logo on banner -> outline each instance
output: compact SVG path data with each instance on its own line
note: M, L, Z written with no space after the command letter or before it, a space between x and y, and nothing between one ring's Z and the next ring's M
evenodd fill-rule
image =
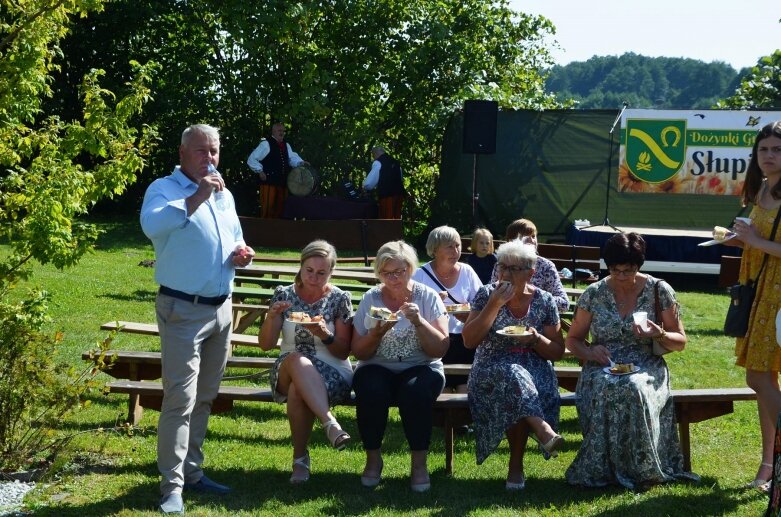
M660 183L668 180L674 176L685 163L686 151L686 136L687 120L651 119L627 119L626 134L626 164L632 174L642 181L650 183Z

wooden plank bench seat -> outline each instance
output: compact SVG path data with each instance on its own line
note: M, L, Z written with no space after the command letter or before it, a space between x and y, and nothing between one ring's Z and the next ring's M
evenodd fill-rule
M285 257L266 255L256 255L253 259L254 264L268 263L273 264L300 264L300 257L290 256L292 257ZM337 257L337 264L358 263L365 263L365 257L361 256L350 256L346 257ZM373 256L369 256L368 259L370 264L377 258Z
M140 380L155 380L161 378L161 352L109 350L104 361L111 363L111 367L104 372L117 379ZM276 361L276 357L260 357L230 356L226 364L226 368L259 369L270 369ZM581 367L563 366L554 366L560 387L574 392L581 371ZM127 421L136 424L140 421L143 409L137 398L131 397L129 401ZM471 364L449 364L444 366L446 374L459 375L469 375L471 368ZM91 352L83 352L82 359L86 361L98 361L99 357Z
M244 285L246 284L274 288L278 286L289 286L295 281L291 278L254 277L244 276L235 276L234 281L235 285ZM359 283L329 282L333 285L345 291L354 291L364 293L373 287L371 284Z
M270 300L274 293L274 287L255 287L239 285L235 285L232 293L235 300L242 302L246 299L260 300L266 302ZM363 292L351 292L351 301L354 307L357 307L363 296ZM283 285L290 285L290 281Z
M719 388L717 389L694 389L676 390L672 392L678 423L685 470L691 472L690 424L729 414L734 411L734 400L756 400L756 393L749 388ZM434 423L444 428L446 457L445 468L448 475L453 474L453 451L454 431L456 427L471 423L467 394L442 393L434 404ZM123 393L139 397L141 404L146 407L159 409L162 401L162 385L156 382L123 380L109 383L107 387L111 393ZM261 402L271 402L273 399L269 388L222 385L212 411L217 413L229 410L235 400ZM560 394L562 406L574 406L576 402L576 394L571 392L564 392ZM355 405L353 399L344 405Z
M123 321L114 321L105 323L100 326L101 330L116 331L142 335L159 336L159 331L157 324L149 323L143 323ZM234 347L240 345L258 347L259 345L257 335L252 335L232 333L230 341Z

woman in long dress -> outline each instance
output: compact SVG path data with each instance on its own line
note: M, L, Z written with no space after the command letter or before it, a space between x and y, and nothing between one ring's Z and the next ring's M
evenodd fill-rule
M534 246L516 240L500 245L497 253L499 282L483 286L475 297L470 314L462 332L465 346L477 349L468 384L469 402L475 430L477 463L481 464L498 446L505 434L511 450L505 487L509 490L522 490L525 485L523 460L530 431L536 436L546 457L554 456L563 443L562 437L557 433L560 403L557 378L551 362L561 358L564 350L558 311L552 295L530 283L538 257ZM519 327L529 333L525 336L505 335L505 327Z
M341 451L351 438L340 426L330 410L332 406L350 399L352 374L351 364L347 358L350 352L352 307L350 294L329 283L336 261L336 251L329 242L319 240L308 244L301 252L301 267L292 285L276 289L259 335L259 345L264 350L275 348L281 331L282 335L281 352L270 373L270 383L275 401L286 404L293 445L293 462L290 483L308 482L311 466L307 447L315 418L319 419L332 446ZM293 312L320 320L314 324L291 320Z
M778 375L781 370L781 349L777 344L774 322L781 303L781 227L777 230L774 240L770 240L773 224L781 204L781 124L781 120L763 126L756 138L747 172L743 193L743 204L753 203L749 222L736 219L733 229L737 236L726 243L743 247L739 281L743 283L756 280L766 256L767 260L756 286L756 293L747 333L744 338L736 338L736 364L746 369L746 382L756 393L762 441L762 453L760 465L754 479L747 486L767 490L769 481L773 475L773 452L776 420L781 410L781 391L779 387Z
M674 406L671 392L669 371L663 356L653 354L653 342L671 351L683 351L687 340L673 289L665 282L640 272L645 256L645 242L639 234L615 234L604 245L602 256L608 267L609 276L589 286L579 299L573 323L565 341L567 347L584 363L577 387L577 408L583 440L576 458L566 472L566 480L573 485L597 487L615 484L631 489L641 489L680 478L697 478L683 470L683 456L676 429ZM632 364L637 371L622 376L610 373L610 363ZM633 313L640 311L647 312L646 326L634 324ZM593 343L587 347L585 340L590 331ZM657 296L661 315L656 310Z

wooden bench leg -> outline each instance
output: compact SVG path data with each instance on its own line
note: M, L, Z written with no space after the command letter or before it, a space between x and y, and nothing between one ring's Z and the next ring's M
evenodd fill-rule
M143 408L140 403L140 398L137 393L133 393L129 395L128 407L128 411L127 422L135 426L139 423L143 415Z
M444 424L445 452L446 456L445 471L448 476L452 476L453 474L454 439L454 426L451 411L445 411Z
M689 422L682 419L679 423L679 436L683 457L683 467L685 472L691 472L691 461L690 438L690 429Z

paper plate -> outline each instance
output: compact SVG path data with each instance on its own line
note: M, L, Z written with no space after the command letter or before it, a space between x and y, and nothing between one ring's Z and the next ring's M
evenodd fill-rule
M319 326L319 322L317 321L303 322L290 319L287 319L284 321L289 322L297 325L308 326Z
M737 235L733 233L729 233L731 234L728 234L727 238L723 240L716 240L714 239L700 243L699 242L698 246L712 246L718 244L722 244L730 240L736 236Z
M533 333L529 331L520 334L507 332L503 329L501 329L496 331L497 334L507 337L518 338L531 336Z
M633 371L627 372L618 373L611 371L611 366L607 366L603 368L603 371L611 375L617 376L630 375L639 371L640 370L639 366L635 365L632 370Z

